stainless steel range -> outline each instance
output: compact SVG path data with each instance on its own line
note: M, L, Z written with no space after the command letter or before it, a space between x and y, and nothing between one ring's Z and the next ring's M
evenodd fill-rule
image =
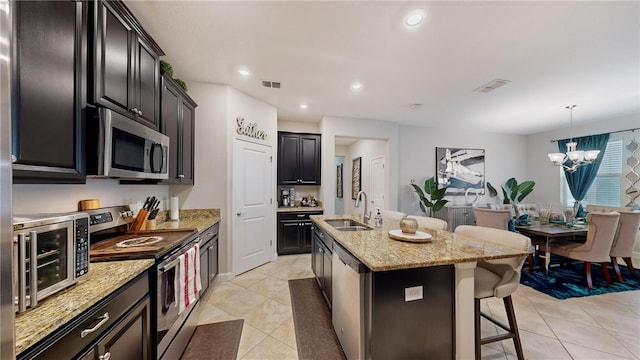
M195 300L183 309L178 302L176 287L179 279L185 278L179 265L180 257L199 243L198 233L196 229L182 229L135 231L126 231L133 220L132 214L128 206L121 206L84 211L90 215L90 231L91 235L90 258L92 262L150 258L157 260L151 275L151 309L152 313L151 324L155 342L156 359L178 359L195 329L195 321L187 321L195 308L199 297L195 294Z

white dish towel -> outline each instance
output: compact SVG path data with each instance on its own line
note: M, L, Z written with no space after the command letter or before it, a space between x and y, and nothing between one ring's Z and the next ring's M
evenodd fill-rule
M200 265L199 246L196 244L179 257L180 261L179 267L180 276L177 277L178 286L176 286L178 303L179 308L178 311L179 314L196 301L198 294L202 287L200 276Z

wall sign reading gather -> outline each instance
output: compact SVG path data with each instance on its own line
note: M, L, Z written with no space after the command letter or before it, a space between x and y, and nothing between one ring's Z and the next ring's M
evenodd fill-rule
M242 117L236 117L237 127L237 134L244 135L258 139L265 140L268 135L262 130L257 130L257 123L249 123L248 125L244 125L245 121Z

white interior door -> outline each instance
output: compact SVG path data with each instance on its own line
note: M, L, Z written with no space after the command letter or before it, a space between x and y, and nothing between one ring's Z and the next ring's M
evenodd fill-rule
M371 160L371 193L370 195L372 207L374 209L385 209L384 198L385 200L385 190L386 186L385 181L385 161L384 157L380 157Z
M272 148L269 146L236 139L234 145L233 179L234 199L233 213L234 217L233 226L233 270L236 275L247 271L270 261L273 252L272 247L274 243L275 230L274 211L272 203L272 176L273 172L272 157Z

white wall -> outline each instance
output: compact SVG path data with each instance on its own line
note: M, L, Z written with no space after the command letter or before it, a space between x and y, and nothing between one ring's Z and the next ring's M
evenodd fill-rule
M399 160L398 149L399 137L398 124L386 121L333 117L324 117L320 124L320 130L322 134L322 184L334 184L336 177L335 156L335 136L383 140L388 140L388 152L385 158L388 165L389 180L388 184L389 192L388 196L389 208L396 208L398 204L398 184ZM336 194L335 186L322 186L320 197L325 207L325 214L335 214L334 201ZM345 158L344 177L344 187L345 205L351 194L347 190L346 183L351 181L350 172L351 162L349 158ZM347 176L347 167L348 169L349 176Z
M48 185L44 184L13 184L13 214L27 214L73 212L78 210L78 201L85 199L100 199L101 207L132 204L134 205L138 202L143 202L147 196L154 196L159 199L163 200L161 204L161 210L168 210L169 189L168 185L120 185L118 180L110 179L88 179L86 184L75 185L65 184Z
M371 160L381 157L387 158L388 150L388 141L384 140L373 140L363 139L355 142L347 147L347 153L344 158L343 177L343 193L344 195L343 210L345 214L361 214L363 211L363 205L358 208L355 207L355 201L351 199L352 189L352 162L354 158L362 157L361 168L361 189L369 196L368 200L369 202L368 206L370 211L374 211L371 205L372 196L371 187ZM385 195L389 193L389 180L388 167L385 163L385 179L386 193ZM396 210L395 206L390 204L387 196L385 196L385 209Z
M526 172L528 178L536 182L535 189L527 199L527 202L544 202L557 204L560 203L560 189L561 185L560 178L560 168L552 165L549 161L547 154L553 152L558 152L557 144L550 141L553 140L569 138L569 128L563 129L539 133L528 136L526 140L527 167ZM628 116L626 117L615 117L604 119L600 121L573 127L572 132L574 137L599 134L603 133L626 130L640 127L640 119L636 116Z
M508 178L514 177L519 181L526 181L527 173L526 164L530 157L525 136L490 133L462 130L453 131L427 127L400 126L400 171L398 188L399 200L400 205L399 210L408 214L422 214L419 208L415 192L409 184L413 178L419 184L423 184L425 179L436 175L436 159L435 151L436 147L472 148L485 150L485 174L486 180L496 186L502 185ZM464 196L457 195L445 197L452 204L465 204ZM478 203L494 202L485 191L485 196L479 196Z
M319 123L315 122L299 121L293 121L277 120L277 127L278 131L294 132L307 133L319 133Z

